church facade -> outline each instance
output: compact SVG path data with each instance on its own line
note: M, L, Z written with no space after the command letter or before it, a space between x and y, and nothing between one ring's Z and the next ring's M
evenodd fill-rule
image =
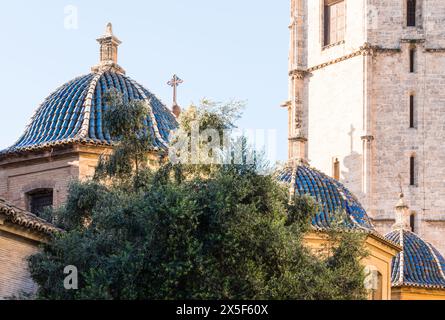
M394 201L402 188L411 211L410 228L422 237L436 246L441 253L445 254L445 148L441 145L445 135L445 116L442 109L445 103L445 41L443 23L445 16L445 3L441 1L407 0L291 0L291 39L289 100L283 105L289 109L289 149L291 158L301 152L299 145L304 139L309 139L311 143L302 145L311 164L345 184L358 198L380 232L386 234L394 223Z

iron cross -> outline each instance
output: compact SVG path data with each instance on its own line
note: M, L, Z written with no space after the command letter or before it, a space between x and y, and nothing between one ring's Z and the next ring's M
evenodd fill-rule
M169 86L173 87L173 101L174 105L177 105L177 87L184 82L183 81L182 79L181 79L175 74L171 80L167 83Z

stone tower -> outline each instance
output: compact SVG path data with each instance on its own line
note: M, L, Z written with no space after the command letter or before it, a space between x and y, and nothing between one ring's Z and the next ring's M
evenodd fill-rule
M445 2L437 0L291 0L289 99L284 105L289 111L289 160L304 156L310 164L337 178L356 194L381 233L388 233L394 223L393 204L402 186L411 211L410 226L423 238L438 247L445 254L445 146L441 146L445 136L445 29L443 25L445 18Z

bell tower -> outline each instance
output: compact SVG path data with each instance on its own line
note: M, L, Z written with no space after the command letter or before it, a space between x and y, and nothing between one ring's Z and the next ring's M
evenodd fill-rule
M288 109L289 163L306 162L337 179L355 195L382 234L389 233L394 223L394 200L398 186L397 176L401 175L405 201L410 204L409 210L416 233L445 253L445 148L441 147L445 136L443 105L445 88L445 41L442 22L445 18L445 2L420 0L381 1L367 0L290 0L291 7L289 71L289 100L282 106Z

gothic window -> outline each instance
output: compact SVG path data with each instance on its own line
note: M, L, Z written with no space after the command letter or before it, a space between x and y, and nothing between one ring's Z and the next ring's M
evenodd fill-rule
M38 190L32 191L27 194L28 200L28 207L30 212L36 215L40 215L44 210L53 206L53 190L51 189L40 189Z
M409 56L410 62L410 73L414 73L415 71L415 50L416 49L412 48L410 50L410 58Z
M407 25L408 27L412 27L416 26L416 0L407 0Z
M416 184L416 160L414 156L411 156L410 159L410 184L411 186L415 186Z
M325 46L337 43L344 40L345 32L346 17L345 12L345 0L324 0L324 44Z
M333 163L333 178L337 180L340 180L340 160L339 162L338 158L334 158Z
M415 104L414 95L410 95L409 112L410 129L411 128L415 128Z

